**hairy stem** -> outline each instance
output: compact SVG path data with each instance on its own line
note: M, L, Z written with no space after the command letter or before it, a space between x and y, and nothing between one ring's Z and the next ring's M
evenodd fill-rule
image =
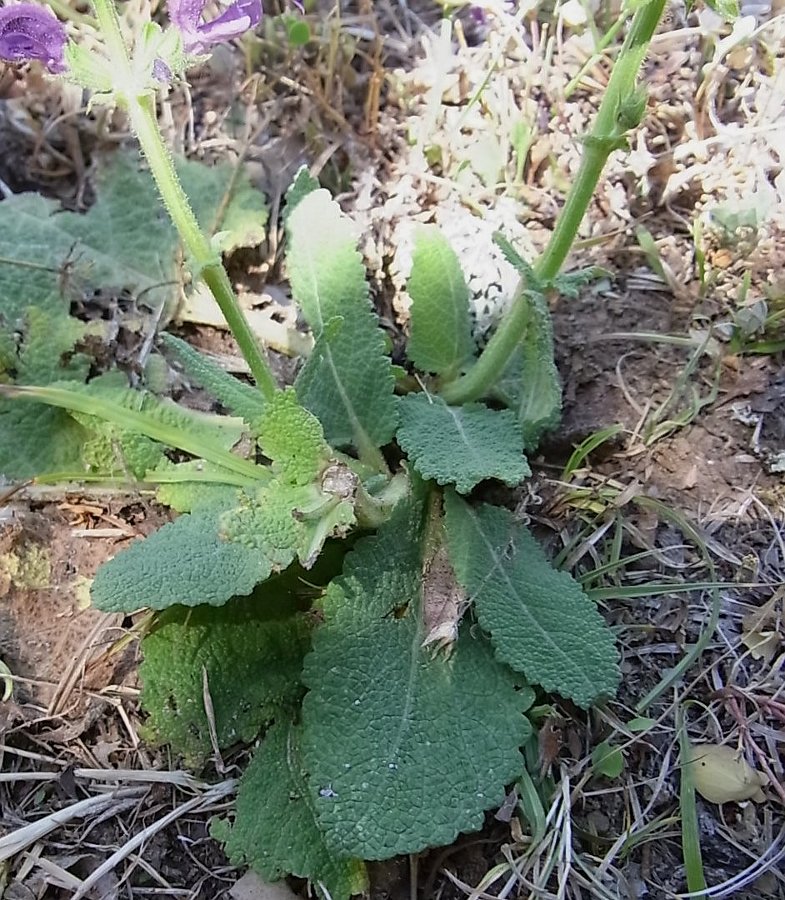
M164 204L191 258L195 274L203 278L214 297L262 394L269 399L277 389L276 383L264 354L241 308L219 256L201 230L175 170L171 155L162 137L155 111L155 99L151 93L137 94L124 93L117 96L117 101L127 108L132 127L147 161ZM113 0L93 0L96 16L112 60L121 71L116 83L132 85L133 81L128 50Z
M191 257L195 272L203 278L214 297L262 394L269 399L276 392L276 383L258 342L241 308L223 264L199 226L175 171L171 156L163 140L157 121L152 94L128 98L128 108L132 126L148 163L164 203Z
M650 0L637 10L613 70L590 135L585 141L582 162L546 248L533 267L537 281L546 286L558 275L574 241L604 167L611 153L619 147L623 134L632 126L624 120L624 103L632 103L635 96L637 75L664 9L666 0ZM525 334L529 319L527 290L531 287L522 280L517 289L510 308L473 368L465 375L444 387L441 394L448 403L457 404L477 399L488 392L505 371L515 351Z

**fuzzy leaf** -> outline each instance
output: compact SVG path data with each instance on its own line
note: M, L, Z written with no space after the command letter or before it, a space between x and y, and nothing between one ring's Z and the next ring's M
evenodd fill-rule
M26 479L53 472L79 472L83 470L82 453L90 432L70 416L66 411L23 400L0 398L0 474L8 479ZM84 325L61 313L32 308L26 314L22 340L18 349L12 340L5 340L3 368L14 375L14 380L20 384L48 384L61 379L86 377L90 364L87 358L72 351L85 330Z
M419 393L407 395L400 400L401 420L397 437L400 445L422 477L435 480L441 485L454 483L460 493L467 493L485 478L496 478L513 486L532 473L522 451L522 437L514 415L508 411L494 411L478 403L450 408L441 397Z
M514 523L512 515L508 510L488 505L472 508L451 491L445 497L447 539L451 558L459 581L473 598L476 614L483 628L490 633L498 658L526 676L527 681L571 699L584 709L604 697L614 695L619 683L618 655L612 633L592 602L569 574L553 568L538 543L525 527Z
M523 433L524 445L527 451L535 450L543 434L557 426L560 420L562 399L560 378L554 360L554 346L550 314L544 296L534 291L526 295L530 306L530 321L525 336L497 386L497 394L515 413Z
M288 218L300 202L309 194L319 189L320 186L318 180L311 175L307 166L303 165L297 172L293 180L286 193L286 202L284 212L284 221L288 223Z
M37 306L52 312L67 312L60 294L77 289L82 294L103 290L145 292L145 302L152 307L163 299L175 299L177 290L176 251L179 243L177 233L163 208L150 174L142 169L136 153L116 152L100 165L95 179L96 201L85 214L62 210L58 202L30 193L17 194L0 203L0 319L13 325L28 307ZM243 174L235 178L232 166L207 167L197 163L180 161L177 168L195 191L194 199L201 223L231 235L222 239L228 248L249 239L256 244L262 239L265 213L263 197L251 189Z
M273 469L283 480L293 485L305 485L315 480L331 458L331 451L324 439L322 427L318 419L301 406L293 389L278 392L268 403L265 412L258 425L258 443L263 453L273 461Z
M241 417L250 424L258 420L264 409L264 398L260 391L232 376L204 355L184 341L170 334L162 334L161 339L164 348L172 353L190 378L233 413Z
M209 416L184 409L167 400L161 400L148 393L104 386L103 376L89 384L65 383L61 386L49 387L0 385L0 395L33 400L50 406L68 410L72 415L87 423L96 419L120 428L122 432L134 432L166 445L180 449L227 469L243 479L242 484L268 480L270 476L267 469L228 451L225 445L236 443L240 433L236 428L237 422L225 417Z
M327 470L320 484L292 485L280 480L274 480L259 490L254 500L225 514L222 520L221 532L227 539L261 551L269 560L275 572L287 567L297 556L305 568L310 568L328 537L343 537L355 522L354 509L354 491L357 485L355 476L345 467L335 464Z
M303 705L303 757L310 779L309 798L329 847L342 855L379 860L452 842L459 832L481 828L484 811L504 799L504 786L519 774L523 764L519 749L530 731L512 672L495 660L486 642L463 629L449 656L422 646L427 635L422 606L423 503L415 500L399 503L393 516L374 537L363 539L346 559L343 576L330 584L323 601L324 624L314 633L314 648L306 659L303 678L309 690Z
M267 204L263 194L253 187L246 172L233 163L222 163L212 166L178 157L176 161L177 172L201 226L209 234L215 236L213 243L216 249L223 253L228 253L240 247L256 247L265 240L268 214Z
M222 607L231 597L248 595L257 584L269 576L272 565L265 552L223 539L219 532L221 507L211 507L181 516L144 539L133 543L100 568L92 585L93 606L108 612L131 612L143 607L161 610L177 604L188 606L209 605ZM239 492L235 490L223 499L227 505Z
M202 460L191 460L176 464L165 459L161 466L147 473L146 480L159 485L155 496L159 503L170 507L180 513L196 511L205 508L224 505L227 497L230 502L236 497L236 487L246 485L246 481L230 471Z
M103 289L148 291L146 301L154 306L161 294L159 286L175 279L174 257L177 244L176 233L160 206L155 187L148 174L140 171L134 154L117 153L99 168L96 178L96 202L85 215L61 210L59 203L31 193L17 194L0 203L0 256L9 261L0 266L0 315L11 324L29 305L40 305L48 310L64 309L59 294L64 281L84 292ZM168 296L174 290L169 286L164 289Z
M334 900L348 900L352 895L361 893L367 888L367 877L362 861L339 858L328 849L314 816L299 745L299 729L283 723L274 725L267 733L242 778L238 789L235 820L231 829L213 828L213 835L225 841L226 853L235 865L248 864L265 879L278 880L289 874L312 880L320 898L330 897Z
M161 614L142 643L144 659L139 671L143 686L141 701L149 716L147 729L157 741L168 743L192 766L197 768L209 759L213 751L205 705L205 679L212 708L218 747L223 750L240 741L250 742L279 711L296 705L302 692L299 681L303 657L309 645L309 630L304 616L298 615L292 598L268 582L248 598L234 599L222 608L175 606Z
M448 378L457 374L461 366L473 354L474 346L471 334L469 293L458 258L438 228L425 226L416 231L412 269L407 288L412 299L411 316L411 334L407 349L407 356L420 370L441 374Z
M391 440L398 421L391 361L385 354L385 340L370 305L363 261L356 249L356 229L324 189L307 194L295 207L288 220L289 241L288 262L293 294L316 338L316 346L296 382L297 394L304 406L316 415L322 423L327 441L334 447L353 445L361 450L383 446Z

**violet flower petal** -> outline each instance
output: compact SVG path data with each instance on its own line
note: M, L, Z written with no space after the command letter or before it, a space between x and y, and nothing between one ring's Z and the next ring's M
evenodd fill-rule
M217 17L211 21L206 23L201 21L206 0L169 0L168 7L171 21L182 34L184 48L187 53L200 54L208 52L212 45L231 39L258 25L262 16L262 0L236 0Z
M52 73L56 74L65 71L64 50L67 40L64 26L49 9L30 3L20 3L3 7L0 11L0 59L10 62L18 63L35 59L43 62Z

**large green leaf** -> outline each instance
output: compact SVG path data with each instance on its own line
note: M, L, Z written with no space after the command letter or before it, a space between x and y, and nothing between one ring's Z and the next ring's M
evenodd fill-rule
M314 649L306 659L303 678L309 690L303 705L303 757L310 780L309 797L329 846L339 854L377 860L451 842L459 832L481 828L485 810L502 801L505 785L519 775L523 763L518 748L530 732L523 710L527 706L510 670L496 661L485 639L464 628L449 655L423 645L428 635L423 606L422 576L424 548L422 501L401 501L391 519L373 537L362 540L346 560L343 576L328 587L323 604L325 623L314 632Z
M154 306L161 298L175 299L177 290L176 250L179 242L176 231L163 208L150 174L142 169L136 153L116 152L100 165L95 178L96 202L84 215L61 209L58 202L30 193L17 194L0 203L0 320L13 325L29 306L39 306L50 311L68 311L60 295L74 289L87 296L94 290L144 292L147 305ZM220 232L219 247L225 249L262 240L266 213L263 197L251 187L245 176L230 165L210 167L180 159L177 167L187 188L192 188L195 210L208 233Z
M601 699L615 694L619 680L618 655L612 633L591 601L568 573L555 570L537 542L525 527L515 523L509 510L487 505L474 509L452 492L448 492L445 505L448 546L458 580L472 597L478 620L491 635L498 658L526 676L528 681L569 698L582 707L587 707Z
M481 481L488 478L496 478L510 485L516 485L531 472L522 451L523 439L514 414L509 411L494 411L478 403L457 407L448 406L440 397L420 393L406 395L400 400L401 420L397 436L399 443L420 475L444 485L454 483L458 492L467 493Z
M334 447L353 445L361 451L383 446L391 440L397 423L392 364L385 354L385 341L370 305L364 267L356 246L357 237L355 227L325 191L320 189L307 194L295 207L288 218L289 246L287 258L293 294L316 338L316 345L296 383L297 392L303 404L321 420L327 441Z
M251 741L276 714L297 704L301 696L300 675L303 657L309 645L309 628L303 615L297 614L293 598L273 581L257 589L251 597L234 599L220 609L200 606L194 609L177 606L163 612L141 644L144 660L139 670L143 686L141 701L149 716L146 728L157 741L169 743L176 752L184 756L188 765L196 767L204 763L214 752L210 731L210 716L218 749L224 749L239 741ZM211 706L209 718L206 703Z
M269 730L243 775L238 789L235 820L230 830L222 822L212 829L214 836L225 842L226 852L236 865L248 864L267 880L279 880L290 873L313 881L318 896L324 900L348 900L352 895L361 893L367 888L367 877L362 861L337 857L326 845L315 818L315 809L311 802L299 745L299 729L283 721Z
M471 332L469 301L469 293L458 258L436 226L423 226L416 232L412 268L407 288L412 300L410 339L407 348L407 356L421 371L438 373L448 378L456 376L462 364L472 355L474 348Z
M188 606L208 605L221 606L233 597L247 595L272 572L272 563L263 550L223 539L220 524L222 511L238 502L239 491L227 488L222 498L224 502L183 515L142 540L133 543L100 568L92 585L92 600L95 607L107 611L131 612L143 607L161 610L177 604Z

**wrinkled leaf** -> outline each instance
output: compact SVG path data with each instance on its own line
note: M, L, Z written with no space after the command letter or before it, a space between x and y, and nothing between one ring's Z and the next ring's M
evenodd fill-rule
M133 543L98 569L91 591L94 606L107 612L131 612L144 607L161 610L177 604L188 606L208 605L221 606L233 597L248 595L258 583L268 577L272 570L272 562L262 550L223 539L220 533L220 519L222 510L220 506L203 508L193 514L184 514L144 539Z
M474 346L471 333L469 293L458 258L438 228L422 226L416 233L412 269L407 288L412 299L411 316L411 333L407 348L407 356L421 371L437 373L449 378L458 374L460 367L473 354Z
M440 397L418 393L407 395L400 400L401 422L397 435L399 443L420 475L444 485L454 483L460 493L467 493L485 478L496 478L513 487L531 472L522 451L522 436L514 415L508 411L494 411L478 403L455 407L448 406Z
M208 760L213 752L207 709L210 705L218 749L225 749L240 741L249 742L280 711L298 703L302 691L299 680L303 657L309 645L309 629L304 617L296 614L294 601L272 583L257 590L251 598L236 599L219 609L212 607L186 608L178 605L162 613L142 643L144 661L139 670L143 686L141 702L149 716L146 728L157 741L169 743L176 753L183 754L188 765L198 767Z
M303 678L309 690L303 705L303 759L310 778L309 798L329 847L341 854L376 860L450 843L459 832L481 828L485 810L502 801L506 784L515 779L523 764L519 748L531 731L522 711L530 699L518 693L512 672L495 661L484 639L463 628L450 654L433 654L423 643L426 637L422 595L423 537L423 504L417 500L402 502L376 536L362 540L346 559L343 576L330 584L323 601L324 624L315 631L313 650L306 659Z
M327 441L334 447L353 445L362 452L385 445L393 436L398 421L391 362L385 353L385 340L371 307L362 259L356 249L356 229L324 189L309 192L296 206L288 218L289 248L287 257L293 294L316 338L316 346L296 382L297 394L301 401L322 423Z
M329 849L315 819L299 744L299 730L283 721L268 731L242 778L238 791L234 824L230 829L222 825L213 828L213 834L225 842L226 852L235 864L248 864L266 879L277 880L290 873L314 882L318 896L335 900L348 900L352 895L363 892L367 885L367 876L361 860L340 858Z
M226 372L204 355L179 338L169 334L163 334L160 339L165 349L171 352L184 369L188 377L233 413L240 416L251 425L258 420L264 409L264 397L259 390L243 382Z
M569 574L554 569L536 540L524 526L516 524L508 510L488 505L472 508L451 491L445 497L447 541L457 577L472 598L478 619L491 636L498 658L526 676L527 680L569 698L584 708L615 693L619 681L618 656L613 636L592 602Z

